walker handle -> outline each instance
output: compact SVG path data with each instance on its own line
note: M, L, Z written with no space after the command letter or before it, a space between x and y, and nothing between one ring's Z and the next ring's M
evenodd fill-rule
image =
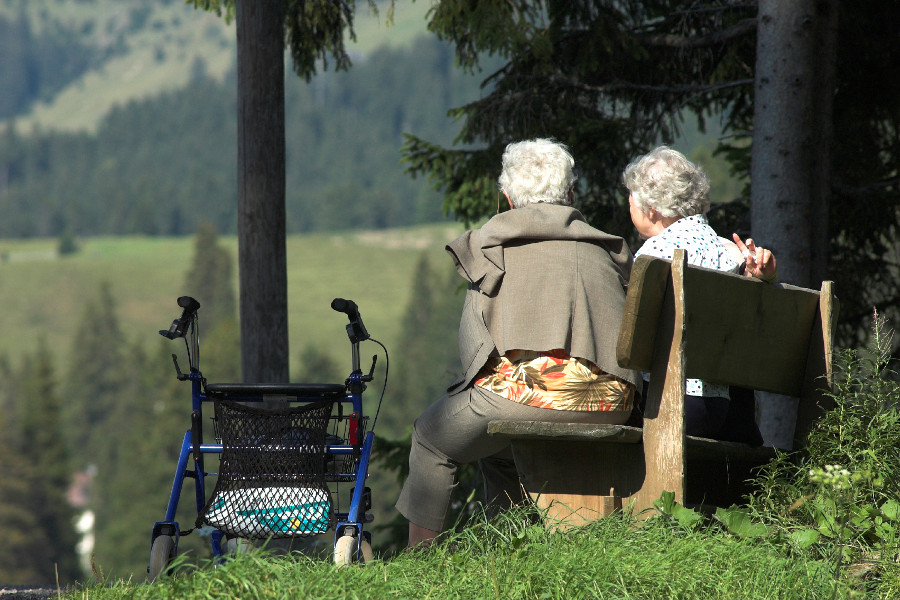
M369 335L364 325L356 303L351 300L340 298L334 298L331 304L331 308L337 312L341 312L347 315L350 321L346 328L348 336L351 342L355 344L369 339Z
M175 339L180 337L184 337L193 318L200 306L199 302L193 298L188 296L180 296L177 301L178 305L183 309L181 316L173 321L168 330L159 330L159 334L169 339Z

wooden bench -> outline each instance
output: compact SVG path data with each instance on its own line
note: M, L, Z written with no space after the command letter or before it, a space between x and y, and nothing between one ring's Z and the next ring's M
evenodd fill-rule
M774 457L774 449L686 436L684 430L685 377L799 397L795 437L799 444L830 402L826 394L830 383L836 303L830 282L824 282L820 292L786 285L771 285L746 277L687 265L684 251L679 250L672 261L640 256L634 263L618 340L617 355L620 366L651 373L642 428L627 426L491 421L488 433L509 438L523 485L538 506L546 510L550 526L571 526L594 520L630 503L636 514L651 506L665 491L674 492L676 501L685 505L728 506L747 494L750 469Z

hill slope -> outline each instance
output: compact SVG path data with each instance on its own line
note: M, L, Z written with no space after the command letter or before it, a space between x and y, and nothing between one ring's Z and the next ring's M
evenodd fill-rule
M202 73L220 80L234 67L236 42L234 26L215 14L195 9L181 1L163 0L95 0L91 2L72 0L20 0L0 2L0 17L15 19L25 15L34 33L63 31L75 34L80 41L93 50L94 61L90 68L51 97L35 103L28 112L14 119L20 131L29 131L33 128L73 131L94 131L101 118L117 105L182 88ZM386 24L385 2L379 2L381 9L376 16L363 1L359 2L355 27L358 40L349 45L357 63L379 46L404 47L425 33L425 14L430 6L428 1L398 2L391 27Z

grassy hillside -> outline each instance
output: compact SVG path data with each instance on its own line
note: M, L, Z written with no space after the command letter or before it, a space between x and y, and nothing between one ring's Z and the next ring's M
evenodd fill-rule
M116 302L115 311L125 338L146 345L163 341L155 332L168 326L180 310L174 300L183 293L183 284L193 256L193 238L127 238L83 239L78 254L58 257L54 240L0 240L0 353L17 363L23 352L33 352L42 336L56 355L59 370L67 368L69 352L78 349L74 335L87 303L96 299L100 284L108 282ZM461 230L459 225L437 225L400 230L291 236L287 239L289 320L292 369L301 350L309 343L328 350L339 365L349 365L349 348L344 331L345 317L329 309L332 298L340 296L356 300L370 333L394 350L400 321L411 291L413 272L422 251L441 256L444 244ZM232 251L237 265L237 239L225 237L219 241Z
M520 510L494 522L479 521L428 551L377 559L363 567L335 568L328 556L316 561L301 556L279 557L254 552L237 555L218 568L184 569L177 576L161 578L148 586L139 580L102 582L83 589L66 590L62 598L103 600L177 598L187 600L247 598L321 598L376 599L417 598L437 599L482 598L526 600L549 599L660 600L664 599L727 600L895 598L898 590L896 565L885 564L885 575L861 577L840 573L805 553L792 553L786 545L735 536L713 525L690 529L673 520L657 519L642 523L618 514L565 533L549 533L543 526L531 524L528 514Z
M101 118L115 105L180 88L189 82L196 69L201 69L219 80L234 66L236 40L234 26L214 14L195 9L181 1L95 0L91 2L68 0L4 0L0 5L0 15L14 16L24 9L36 29L61 27L75 31L89 44L108 56L49 101L37 104L28 114L15 119L20 131L28 131L35 126L45 129L93 131ZM425 33L425 14L431 5L430 1L397 0L393 26L386 23L386 2L377 3L383 8L376 15L360 0L355 27L358 41L349 46L357 61L380 45L404 46Z

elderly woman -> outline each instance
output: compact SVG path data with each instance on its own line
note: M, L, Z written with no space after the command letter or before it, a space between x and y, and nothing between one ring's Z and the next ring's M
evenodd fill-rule
M429 543L442 529L460 464L480 462L489 509L500 510L523 498L508 442L487 435L487 424L493 419L598 423L623 423L629 418L639 374L617 366L615 347L633 257L623 239L592 228L571 204L573 200L574 162L564 145L549 140L537 139L508 145L504 153L499 185L512 210L491 217L480 229L468 231L446 247L468 287L459 330L459 346L464 374L415 421L409 460L410 472L396 506L409 521L409 546Z
M743 241L733 233L734 242L718 237L709 225L705 215L710 207L708 178L702 170L679 152L665 146L660 146L644 156L638 157L627 166L623 174L623 180L630 193L629 199L631 219L641 237L647 240L635 255L645 254L670 259L675 248L685 248L688 252L688 262L698 266L742 273L770 282L777 280L776 260L769 250L755 245L752 239Z
M665 146L661 146L631 162L624 171L623 180L630 193L629 200L631 218L639 234L646 240L634 256L647 255L671 259L676 249L686 249L688 264L725 271L740 272L772 282L777 276L775 261L769 250L754 245L752 238L744 242L735 234L733 243L718 236L708 223L706 215L710 207L708 179L701 169L680 153ZM729 387L694 379L687 379L685 415L686 430L689 435L746 441L761 441L758 430L742 433L736 437L731 429L736 421L749 418L752 427L752 403L749 412L744 400L743 417L729 417Z

